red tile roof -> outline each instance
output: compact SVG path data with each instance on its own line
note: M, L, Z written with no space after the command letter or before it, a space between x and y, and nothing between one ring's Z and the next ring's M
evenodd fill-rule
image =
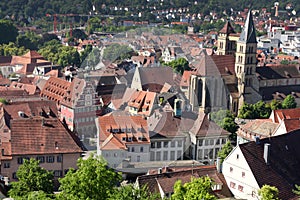
M10 84L10 88L19 88L24 90L30 95L39 94L40 92L39 88L36 86L31 84L27 84L16 82L15 81Z
M220 198L228 197L232 197L231 193L222 174L218 173L215 166L199 166L192 169L186 169L175 171L176 172L169 171L165 173L139 176L137 179L137 182L140 188L147 185L150 193L159 193L161 188L163 193L165 194L174 192L174 185L177 180L181 180L183 184L190 182L192 177L197 178L207 176L211 178L213 182L222 185L222 190L212 192Z
M39 117L35 118L27 118L12 120L11 123L11 150L10 155L18 155L41 154L66 153L83 153L82 149L76 142L71 134L61 122L56 118L48 118Z
M224 26L219 32L222 33L228 34L232 33L236 33L235 32L230 22L228 21L227 21Z
M147 122L148 121L141 116L131 116L126 114L122 112L115 112L98 118L99 128L100 134L99 138L101 147L101 149L122 149L126 148L126 144L150 144ZM128 138L132 138L129 141Z
M44 100L41 100L37 101L30 101L14 102L4 105L2 105L6 114L9 116L8 119L17 119L22 118L24 117L20 117L19 112L22 112L26 118L31 117L38 116L53 117L57 117L58 115L58 111L55 102L51 101Z
M257 119L244 124L246 125L241 125L238 131L238 135L248 139L248 140L255 141L255 137L264 138L272 136L277 129L279 124L275 123L274 123L268 119Z
M66 96L67 91L69 88L71 84L71 83L65 80L53 77L50 77L47 81L43 88L41 92L41 97L45 97L51 100L55 101L59 103L62 101L64 96Z
M209 121L208 115L201 112L198 115L198 117L190 131L190 132L196 136L201 137L203 137L208 136L206 137L213 136L230 135L230 133L220 127L214 122L210 120Z
M154 137L183 137L184 133L188 132L193 125L194 123L194 119L192 118L187 118L183 117L179 118L180 117L175 117L172 111L170 112L164 112L154 113L154 120L158 120L158 122L151 132L150 133L151 138ZM155 122L150 122L153 123Z
M183 74L181 79L180 86L184 87L188 87L189 85L190 80L190 76L194 73L196 72L192 71L187 71L185 70Z
M292 109L284 109L274 110L270 117L274 115L274 119L273 119L275 123L278 123L284 119L300 119L300 108L296 108Z
M155 92L143 91L135 91L129 100L128 105L130 107L136 108L137 109L137 113L140 114L148 116L150 115L155 101L156 99L156 94ZM142 110L145 109L145 111Z

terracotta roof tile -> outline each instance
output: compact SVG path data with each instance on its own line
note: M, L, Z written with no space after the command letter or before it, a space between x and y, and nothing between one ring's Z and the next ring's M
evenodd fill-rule
M65 80L53 77L50 77L47 81L43 88L41 92L41 96L43 97L47 97L49 100L53 100L59 103L62 101L64 96L66 96L67 91L69 88L71 84L71 83Z
M115 112L98 118L99 128L100 133L99 137L101 148L116 149L124 149L127 144L139 143L140 144L144 143L149 144L150 142L147 123L147 120L140 116L131 116L123 112ZM127 138L131 137L131 139Z
M81 153L83 152L80 146L76 142L71 134L61 122L56 118L48 118L39 117L35 118L31 118L17 119L11 121L11 155L18 155L41 154L64 153Z
M199 177L208 176L216 183L222 185L222 190L213 192L216 196L221 197L233 197L229 190L224 179L221 174L219 174L214 166L199 166L192 169L185 169L173 171L168 171L164 173L158 174L147 175L139 176L137 180L139 187L143 187L143 186L147 185L150 193L155 193L159 192L159 188L161 188L163 193L165 194L174 192L174 185L177 180L181 180L183 184L190 182L192 177L199 178Z
M221 128L214 122L210 120L209 121L208 115L201 112L198 115L198 117L190 131L190 132L196 136L203 137L208 136L215 136L226 135L230 135L230 133Z
M10 88L19 88L24 90L30 95L39 94L40 92L39 88L36 86L32 84L28 84L16 82L15 81L10 84Z

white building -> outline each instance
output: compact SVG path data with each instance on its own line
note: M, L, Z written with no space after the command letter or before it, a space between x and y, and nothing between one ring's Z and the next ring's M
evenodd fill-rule
M202 162L212 164L216 161L218 152L222 147L228 140L230 133L221 128L215 123L212 121L210 121L208 115L203 113L204 112L199 112L198 117L190 131L190 135L191 143L189 153L192 157L192 159Z
M279 199L295 199L296 195L292 191L295 185L300 183L300 171L299 173L300 165L299 159L300 151L300 147L298 142L300 138L300 131L298 130L278 136L273 137L246 143L236 146L223 162L222 172L231 191L237 199L251 199L255 200L259 199L258 190L264 185L268 185L275 186L279 191Z
M115 168L125 159L129 159L130 162L145 162L149 161L149 156L150 142L147 123L147 120L140 116L133 116L127 115L122 112L116 112L103 116L99 117L96 121L98 131L98 135L97 154L103 156L111 167Z

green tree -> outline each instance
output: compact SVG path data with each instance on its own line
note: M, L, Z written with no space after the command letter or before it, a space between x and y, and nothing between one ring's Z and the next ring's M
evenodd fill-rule
M231 141L227 141L226 145L225 143L224 145L218 153L218 157L222 158L221 159L221 162L223 162L225 158L229 155L233 148L233 147L230 142Z
M116 43L106 47L104 50L103 55L103 59L106 60L113 62L117 60L122 60L128 58L130 58L130 56L133 51L130 47L126 45L121 45Z
M35 191L28 193L27 200L50 200L54 198L54 194L48 194L43 191Z
M117 173L112 169L108 168L107 164L102 157L93 157L93 155L85 160L80 158L77 164L78 168L76 171L72 169L68 172L64 178L59 179L60 185L61 183L59 190L62 192L58 195L60 199L71 200L92 199L94 200L101 199L107 199L111 190L121 179L121 175Z
M72 37L78 39L82 39L82 40L87 38L87 36L85 32L79 29L76 29L72 31Z
M253 107L255 114L254 113L256 119L257 118L268 118L270 115L272 110L271 109L269 104L267 104L261 100L259 101L253 105Z
M181 74L182 75L185 70L191 70L189 66L189 62L184 58L179 58L177 59L167 63L166 65L172 67L174 71Z
M270 104L270 106L271 110L275 110L283 108L282 107L282 103L279 101L275 99L273 99Z
M235 122L235 116L228 110L220 110L216 112L212 112L210 115L212 120L225 130L233 134L230 135L230 139L235 141L236 139L236 132L238 128L238 126Z
M68 65L72 65L79 66L80 64L80 56L76 49L70 46L65 46L61 44L60 43L60 42L56 40L52 40L50 41L45 43L43 47L39 50L39 52L43 57L52 62L59 65L64 67Z
M52 194L53 192L53 174L45 169L39 166L39 161L36 160L32 158L29 160L24 159L24 163L20 166L16 174L18 179L18 181L16 182L12 182L12 186L10 190L9 191L9 196L13 197L14 198L27 197L31 192L38 191L42 191L46 193L47 194Z
M293 193L300 196L300 186L299 185L295 185L296 190L295 188L293 191Z
M238 117L244 119L251 119L255 118L255 116L254 109L252 104L244 103L239 112L239 113Z
M109 195L108 200L117 200L115 199L122 200L133 200L131 199L140 200L155 200L159 198L160 197L159 194L149 194L148 189L146 185L140 189L139 188L135 188L132 184L128 184L130 185L127 185L119 187L115 187L111 193Z
M22 46L23 47L18 47L15 43L11 42L7 44L4 44L0 45L0 55L3 56L4 56L23 55L29 50L27 49L26 49Z
M11 21L5 20L0 20L0 36L1 34L0 40L0 44L8 44L10 42L15 42L18 35L18 31L17 29Z
M282 102L282 108L285 109L296 108L297 104L294 97L292 95L288 95Z
M289 63L289 61L287 60L281 60L280 64L283 65L288 65Z
M29 31L24 34L22 34L18 35L17 40L16 38L16 43L18 47L22 47L22 46L26 48L27 49L33 50L37 50L40 43L42 39L43 38L37 35L33 32L29 32Z
M0 103L4 104L8 104L7 100L3 98L0 98Z
M213 183L209 177L204 177L196 178L192 177L191 182L188 182L183 185L182 186L181 180L178 180L174 185L174 193L171 197L171 200L193 200L202 199L209 200L213 200L218 199L212 194L212 190L211 188Z
M258 192L258 193L261 198L259 199L264 200L276 200L280 199L278 197L278 192L279 192L277 188L274 186L267 185L263 185L263 186Z

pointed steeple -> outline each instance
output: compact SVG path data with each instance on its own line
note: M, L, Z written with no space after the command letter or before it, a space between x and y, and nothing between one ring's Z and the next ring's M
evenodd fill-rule
M253 18L251 10L249 10L245 24L244 28L240 36L239 41L247 43L257 43L256 36L255 28L254 25Z

